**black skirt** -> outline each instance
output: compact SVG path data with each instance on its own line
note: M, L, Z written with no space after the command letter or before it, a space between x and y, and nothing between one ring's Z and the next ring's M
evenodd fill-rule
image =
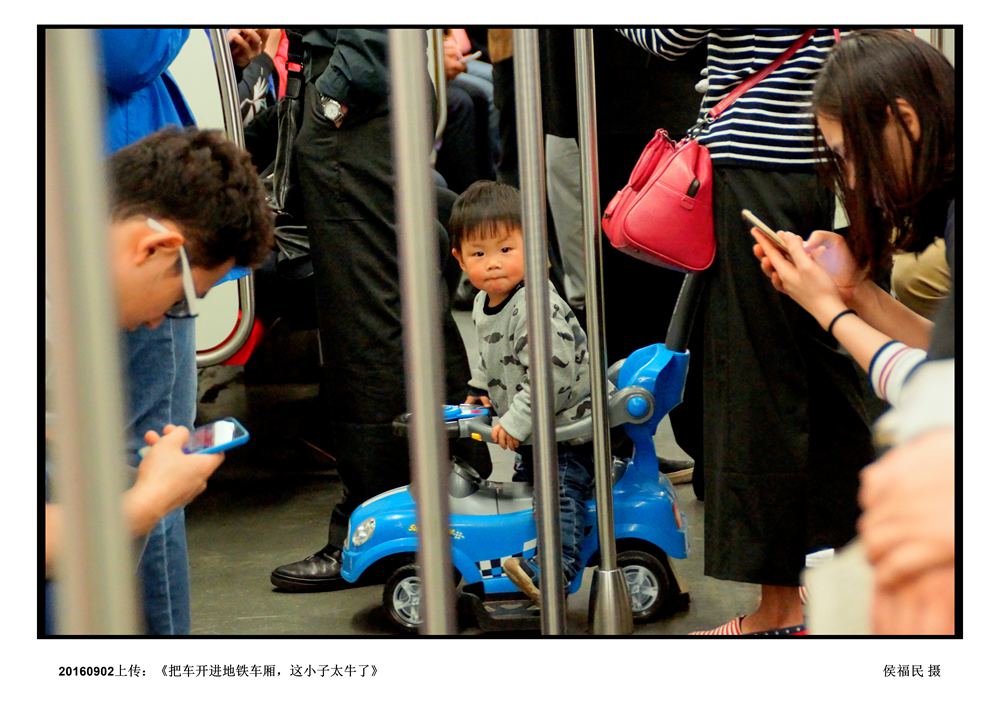
M788 586L797 586L807 553L823 548L842 546L856 534L858 471L873 459L859 370L811 316L771 286L751 251L754 242L739 213L746 207L775 229L791 230L805 237L813 230L831 228L834 201L813 173L791 173L730 167L715 167L713 179L714 220L719 252L707 278L703 302L705 517L706 574L720 579Z

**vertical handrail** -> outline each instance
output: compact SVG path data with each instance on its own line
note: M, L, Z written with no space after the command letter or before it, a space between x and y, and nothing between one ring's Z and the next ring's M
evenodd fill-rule
M55 480L57 497L65 516L58 564L58 629L60 634L137 634L138 618L128 539L120 498L125 482L122 397L114 296L111 286L105 179L103 168L100 96L104 95L96 76L97 49L91 30L46 30L45 215L46 282L51 300L51 331L54 340L53 357L56 377Z
M407 401L412 417L410 424L411 475L417 506L419 543L418 560L421 576L422 634L450 634L456 631L455 596L451 559L448 502L442 475L446 472L447 452L441 408L444 394L443 349L437 242L432 204L432 181L427 156L431 133L426 92L426 66L422 30L389 30L390 89L401 289Z
M604 314L602 242L599 215L599 178L598 167L593 32L589 29L575 29L574 34L579 140L580 144L584 253L586 274L585 297L587 330L590 355L591 398L594 431L595 490L600 562L591 590L593 632L599 634L627 634L633 631L630 602L621 570L617 566L613 502L612 468L608 412L606 344Z
M437 152L436 148L437 142L442 139L447 123L447 79L445 69L443 41L444 33L443 28L433 28L431 32L435 60L434 64L435 94L437 106L437 120L434 135L434 141L430 152L432 166L436 159Z
M552 358L544 172L538 34L537 29L515 29L514 34L515 97L522 213L525 253L525 280L531 372L532 436L537 503L538 547L541 557L541 630L544 635L565 633L566 617L562 567L559 507L559 494L554 427L554 403L552 377L549 366Z
M242 120L239 108L238 88L231 54L224 29L209 29L209 39L213 54L216 73L222 104L224 131L228 139L241 148L245 148ZM238 321L234 333L220 348L198 352L196 360L199 368L220 364L235 355L243 346L252 332L255 314L255 300L253 278L251 274L236 281L240 306Z
M242 120L239 108L239 97L234 65L226 37L226 29L214 28L209 30L209 39L213 54L216 73L222 104L223 121L225 134L234 143L241 148L245 148Z

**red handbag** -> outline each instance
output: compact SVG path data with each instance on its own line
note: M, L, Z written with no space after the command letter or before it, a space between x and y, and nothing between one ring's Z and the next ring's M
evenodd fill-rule
M626 185L609 203L603 214L602 226L612 246L646 262L681 271L701 271L709 267L714 259L716 248L713 221L712 190L712 169L709 150L696 141L697 136L743 94L775 70L804 45L814 33L814 28L805 33L772 63L744 81L721 100L678 142L672 141L665 130L659 129L643 151Z

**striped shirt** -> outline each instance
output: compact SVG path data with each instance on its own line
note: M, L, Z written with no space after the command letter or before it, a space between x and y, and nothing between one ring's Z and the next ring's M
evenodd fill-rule
M835 42L834 29L819 29L803 47L770 75L742 96L699 136L699 141L709 149L714 162L762 167L808 168L816 163L811 96L816 77ZM748 28L694 29L628 28L619 30L626 38L646 50L668 60L677 59L708 37L708 89L701 106L701 117L741 82L777 58L802 35L803 28Z
M912 373L928 359L925 350L909 347L895 340L891 340L882 346L874 355L869 366L869 379L876 395L891 404L896 405L905 384Z

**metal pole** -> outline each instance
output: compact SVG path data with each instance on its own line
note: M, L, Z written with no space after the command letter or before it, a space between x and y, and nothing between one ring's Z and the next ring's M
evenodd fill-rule
M233 62L226 38L226 31L222 29L212 29L208 32L214 59L216 73L222 104L224 130L228 138L241 148L245 147L241 115L239 109L238 90Z
M431 152L431 160L432 166L436 158L436 150L437 142L442 138L447 122L447 98L446 94L447 84L443 43L444 35L444 29L436 28L431 31L432 41L434 45L434 82L438 116L434 134L434 142Z
M456 633L455 588L452 576L448 505L443 476L447 471L446 444L441 410L444 390L439 257L432 204L431 175L427 159L431 132L426 90L425 36L423 30L389 30L389 50L394 163L397 189L396 202L408 409L413 413L410 428L411 475L418 510L419 560L422 583L421 609L422 615L421 633L429 634Z
M46 104L45 144L46 208L45 245L47 287L51 301L51 330L56 381L55 470L56 499L64 511L64 529L58 563L58 629L61 634L134 634L139 631L130 548L120 499L126 484L117 324L110 272L111 259L103 167L100 97L104 96L95 73L97 50L90 30L46 30Z
M217 78L222 103L224 131L229 140L241 148L245 148L242 120L239 108L238 90L232 58L226 39L226 32L222 29L210 29L209 34L210 43L213 53ZM237 280L238 297L240 304L240 313L235 332L220 349L198 352L196 359L199 368L220 364L236 354L243 346L251 334L254 322L255 304L254 285L252 275Z
M537 504L538 547L541 557L541 629L543 634L565 633L566 619L559 520L559 493L554 426L554 400L549 366L552 357L544 169L538 38L537 29L518 29L514 31L515 93L522 213L525 253L525 285L528 314L528 327L531 369L531 390L533 421L532 437Z
M581 155L581 175L585 266L587 278L585 299L587 330L590 353L591 396L594 433L595 487L600 563L591 586L591 608L594 634L630 634L633 630L630 601L623 574L617 566L611 470L610 428L608 418L606 341L604 326L603 268L599 214L599 194L593 36L593 30L577 28L574 32L579 136Z

